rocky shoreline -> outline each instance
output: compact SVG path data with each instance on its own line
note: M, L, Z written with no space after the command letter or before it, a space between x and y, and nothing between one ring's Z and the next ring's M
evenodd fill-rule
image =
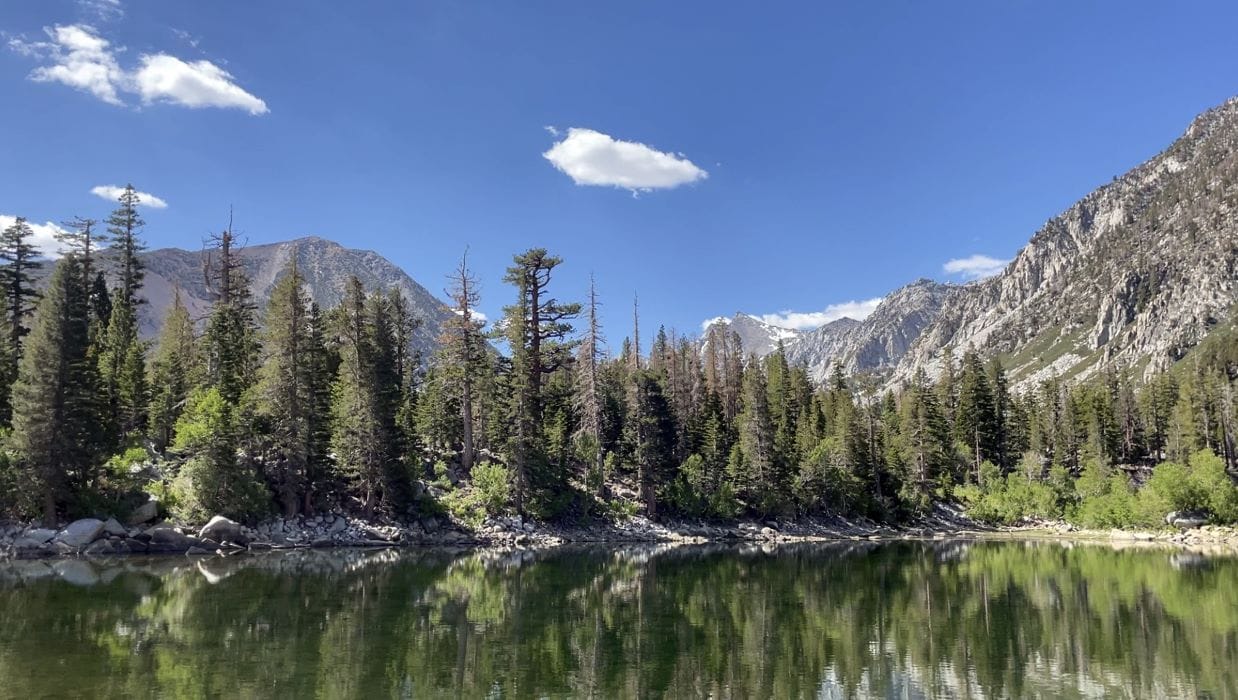
M377 523L338 513L271 520L251 527L217 516L198 530L165 522L122 525L114 519L82 519L56 529L21 523L0 523L0 560L58 557L107 557L138 554L176 554L192 556L213 556L272 550L446 546L509 548L551 547L573 543L682 543L738 542L875 541L966 538L1013 539L1051 539L1165 546L1199 550L1238 552L1238 528L1207 525L1182 531L1149 532L1080 530L1066 523L1035 523L1013 528L989 528L969 520L955 511L943 510L931 517L910 525L895 527L866 521L831 518L729 522L653 522L640 516L620 521L595 521L566 525L534 522L515 515L487 519L479 528L471 529L444 516L428 516L413 521Z

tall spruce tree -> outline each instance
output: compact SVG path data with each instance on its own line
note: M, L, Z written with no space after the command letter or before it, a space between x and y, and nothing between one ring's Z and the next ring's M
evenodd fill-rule
M304 277L300 274L294 258L285 270L272 291L265 315L262 337L262 359L255 392L258 416L263 425L263 465L267 481L276 495L286 517L311 511L314 500L314 477L326 459L327 449L320 426L326 421L326 416L320 415L322 386L329 382L320 358L326 350L321 344L321 336L312 325L311 302L304 290Z
M360 280L354 277L346 285L344 298L335 313L335 334L338 339L340 365L333 392L331 446L340 469L348 479L365 515L370 516L382 507L393 505L393 485L387 482L392 471L394 435L394 416L388 403L384 377L391 371L380 366L386 351L381 345L381 334L375 331L372 309Z
M223 399L235 405L255 381L258 349L255 312L248 281L235 247L235 240L230 220L228 227L212 239L215 250L205 259L204 276L214 301L200 347L205 363L205 384L218 387Z
M137 312L144 275L144 267L139 255L146 248L138 235L145 223L138 212L140 198L132 185L127 185L118 199L118 206L108 219L108 234L117 256L117 284L112 294L111 311L99 356L100 371L118 435L122 440L141 428L145 419L148 399L145 372L145 351L138 332Z
M173 302L164 319L151 363L149 385L152 389L147 421L148 433L156 451L163 452L170 445L174 437L174 430L190 392L196 382L195 371L198 363L193 323L178 288L174 291Z
M11 417L10 388L16 379L23 348L23 340L30 331L29 317L39 296L35 284L34 275L42 266L38 251L32 243L34 232L24 218L19 217L0 233L0 291L3 296L4 329L7 335L2 339L6 346L0 356L5 365L0 368L0 424L8 425Z
M86 492L93 484L96 466L101 462L100 409L97 372L88 355L88 297L78 259L70 254L56 265L39 306L28 342L28 351L23 355L13 393L13 431L9 442L16 452L46 524L53 523L72 495Z

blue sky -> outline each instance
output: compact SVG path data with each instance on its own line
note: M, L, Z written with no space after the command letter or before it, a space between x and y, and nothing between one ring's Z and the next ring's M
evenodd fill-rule
M643 323L697 332L703 319L741 310L757 314L799 313L787 322L807 326L920 277L959 281L984 269L984 261L945 268L950 260L1009 259L1047 218L1172 142L1195 114L1238 93L1238 6L1233 3L1047 2L718 3L714 2L160 2L129 0L17 0L0 4L0 215L22 215L38 223L107 214L110 204L91 190L131 182L167 205L146 210L148 244L195 249L235 211L236 227L253 244L315 234L385 254L436 293L467 243L491 318L512 294L499 281L512 252L543 245L566 258L554 286L562 298L581 299L594 273L615 340L627 333L632 293L640 294Z

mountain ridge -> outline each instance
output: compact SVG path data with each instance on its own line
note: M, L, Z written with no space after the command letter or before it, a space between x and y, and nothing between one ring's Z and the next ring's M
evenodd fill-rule
M923 278L892 292L859 325L844 329L825 326L800 333L788 349L788 360L808 368L814 379L823 379L835 361L848 371L884 374L891 385L910 380L918 370L937 377L947 350L958 355L970 348L1003 358L1016 384L1028 384L1053 376L1084 378L1107 366L1128 367L1145 376L1169 366L1201 341L1238 303L1238 97L1234 97L1194 118L1183 134L1164 149L1049 219L998 275L964 284L941 283Z

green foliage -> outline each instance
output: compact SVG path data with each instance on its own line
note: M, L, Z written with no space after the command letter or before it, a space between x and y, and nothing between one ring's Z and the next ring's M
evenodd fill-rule
M450 491L443 499L443 504L453 516L473 527L479 527L487 517L501 515L507 510L511 495L511 475L507 467L495 462L484 461L474 465L472 472L472 483L463 488Z
M237 454L240 423L236 407L224 398L218 386L196 390L190 397L187 408L177 423L175 450L193 455L181 468L171 485L175 510L168 504L174 515L186 521L200 521L216 514L238 519L250 519L269 511L270 495L259 481L251 465Z

